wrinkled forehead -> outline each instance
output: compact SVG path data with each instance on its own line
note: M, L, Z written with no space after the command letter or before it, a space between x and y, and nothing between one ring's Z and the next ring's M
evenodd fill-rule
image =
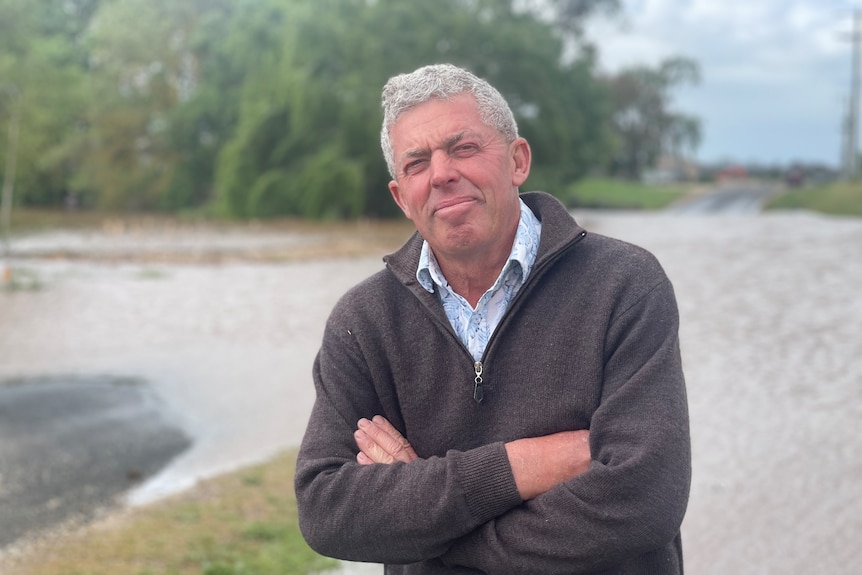
M399 147L437 140L448 140L462 133L491 138L499 132L483 120L475 100L468 92L452 98L433 98L404 111L392 126L390 132L393 143L397 140Z

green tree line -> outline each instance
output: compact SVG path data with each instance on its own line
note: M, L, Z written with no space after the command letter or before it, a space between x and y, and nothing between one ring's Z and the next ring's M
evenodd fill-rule
M672 112L669 95L676 84L697 79L697 66L685 58L668 61L657 70L641 67L606 76L597 71L597 49L583 38L584 22L600 13L619 12L619 0L436 0L430 3L401 0L0 0L0 173L6 204L58 207L67 203L102 209L133 211L198 211L231 217L291 215L313 218L386 217L397 211L387 192L388 175L379 150L380 89L388 77L430 63L446 61L465 66L498 87L512 106L523 134L534 148L534 169L526 188L552 191L597 170L635 177L666 151L698 144L698 121Z

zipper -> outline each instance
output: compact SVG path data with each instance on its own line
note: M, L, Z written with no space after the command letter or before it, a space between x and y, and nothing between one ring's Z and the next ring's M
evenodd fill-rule
M474 382L473 398L477 404L481 404L484 398L483 381L482 377L483 369L483 365L481 361L476 361L474 364L475 375Z
M520 302L541 276L543 271L564 254L569 248L578 243L587 235L587 231L581 231L576 237L556 251L551 257L536 263L527 280L510 303L499 323L490 338L482 356L486 359L498 335L505 324L508 317L513 313ZM484 383L482 375L484 368L482 361L474 361L474 367L475 375L474 382L473 399L477 404L481 404L484 398ZM465 346L461 345L470 356Z
M527 292L531 291L532 286L545 269L563 255L569 248L578 243L587 235L587 231L581 231L578 235L565 245L560 247L554 254L543 261L537 261L527 281L518 292L513 300L509 305L503 317L491 336L482 357L486 359L499 333L516 306ZM474 373L473 400L480 405L484 399L484 381L482 375L484 370L483 361L474 361ZM457 341L468 357L472 360L472 356L466 346L460 340L446 317L440 319L429 307L430 317Z

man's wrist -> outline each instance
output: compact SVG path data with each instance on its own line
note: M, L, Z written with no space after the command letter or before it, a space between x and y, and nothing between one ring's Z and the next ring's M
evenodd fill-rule
M463 452L454 451L446 455L453 458L459 483L472 516L479 525L523 503L514 480L503 442L496 442Z

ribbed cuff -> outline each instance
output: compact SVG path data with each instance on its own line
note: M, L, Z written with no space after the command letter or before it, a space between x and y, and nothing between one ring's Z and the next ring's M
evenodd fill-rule
M485 446L457 454L456 467L461 485L466 498L469 510L479 524L483 523L506 512L522 503L503 442L498 442Z

